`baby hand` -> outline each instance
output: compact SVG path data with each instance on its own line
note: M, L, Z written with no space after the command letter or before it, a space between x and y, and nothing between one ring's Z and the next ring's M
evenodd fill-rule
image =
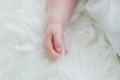
M61 54L62 50L62 44L64 32L64 27L63 29L62 25L58 24L49 24L46 32L45 39L45 46L47 50L50 54L56 58L59 58ZM67 47L64 47L65 53L67 53Z

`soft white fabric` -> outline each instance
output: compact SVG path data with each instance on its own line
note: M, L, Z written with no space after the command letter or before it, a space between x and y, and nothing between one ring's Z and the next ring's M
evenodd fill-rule
M80 0L77 5L76 9L70 23L65 32L64 45L68 45L69 49L69 53L65 56L64 51L60 59L56 60L54 59L45 51L43 41L44 43L44 36L46 28L46 15L47 7L46 0L0 0L0 80L119 80L120 78L120 61L117 56L116 52L110 44L109 39L106 36L107 31L104 32L104 30L108 30L104 27L106 26L110 26L107 24L109 24L108 17L104 20L106 14L110 7L110 0ZM104 21L106 21L106 24L104 24ZM117 0L112 0L115 1L119 1Z
M109 40L114 48L120 56L120 0L111 0L110 7L107 13L107 14L104 19L103 26L104 24L104 29L106 33L107 37L108 35Z

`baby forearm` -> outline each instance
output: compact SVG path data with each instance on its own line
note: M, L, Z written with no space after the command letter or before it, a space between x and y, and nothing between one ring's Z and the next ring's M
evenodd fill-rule
M76 1L78 0L48 0L48 24L59 24L63 26L64 29L67 25L69 21L73 11L75 7Z

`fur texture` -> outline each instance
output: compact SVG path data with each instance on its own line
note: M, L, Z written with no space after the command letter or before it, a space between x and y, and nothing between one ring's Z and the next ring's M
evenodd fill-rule
M46 21L47 1L45 0L0 0L0 80L120 80L120 62L117 56L115 51L112 47L107 38L104 32L101 24L102 18L101 16L103 16L106 10L100 9L102 7L95 5L98 3L106 3L107 0L80 0L78 3L73 16L70 23L65 31L64 44L68 45L69 49L69 53L65 55L63 51L61 58L57 60L54 59L45 51L44 46L44 36L46 28ZM107 4L104 4L100 6L106 5L106 9L108 8ZM93 6L97 6L95 7L93 9ZM98 12L95 11L99 9ZM103 10L104 11L99 11L99 10Z

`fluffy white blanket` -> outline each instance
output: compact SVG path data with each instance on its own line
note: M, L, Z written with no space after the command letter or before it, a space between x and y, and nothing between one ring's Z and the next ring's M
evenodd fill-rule
M44 43L44 36L46 28L46 21L47 1L45 0L0 0L0 80L120 80L120 62L119 57L107 38L103 28L105 24L103 22L104 16L106 16L105 14L109 7L109 1L107 0L80 0L77 5L77 6L70 23L65 32L64 43L66 46L67 44L69 48L69 52L66 56L63 51L63 53L60 59L56 60L54 59L45 51L43 41Z

